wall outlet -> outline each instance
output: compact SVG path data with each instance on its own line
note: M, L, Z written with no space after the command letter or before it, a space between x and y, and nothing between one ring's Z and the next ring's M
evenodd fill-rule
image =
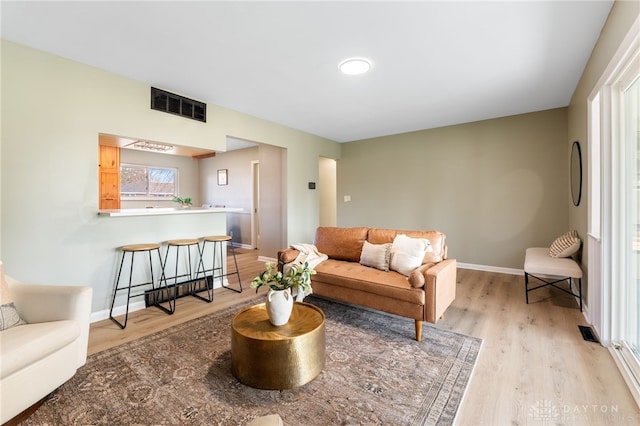
M349 195L345 195L344 198L344 202L350 202L351 200L351 196Z

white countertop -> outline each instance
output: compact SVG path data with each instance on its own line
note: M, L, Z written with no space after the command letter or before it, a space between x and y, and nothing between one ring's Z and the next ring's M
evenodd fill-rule
M138 216L167 215L199 214L208 213L216 213L239 212L244 210L241 208L219 207L212 207L208 208L202 207L180 208L164 207L159 208L156 207L152 208L117 209L109 210L99 210L97 215L115 217Z

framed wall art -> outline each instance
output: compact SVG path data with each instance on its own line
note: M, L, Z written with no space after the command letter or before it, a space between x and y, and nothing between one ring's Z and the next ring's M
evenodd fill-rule
M218 185L227 185L228 183L228 178L227 169L219 169L217 172L217 181Z

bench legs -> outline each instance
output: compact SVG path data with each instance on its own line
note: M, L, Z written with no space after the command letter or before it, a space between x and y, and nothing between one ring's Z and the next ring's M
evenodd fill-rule
M544 287L550 286L554 287L579 299L580 310L582 313L583 307L581 278L577 278L578 282L578 294L575 294L572 290L572 277L566 277L553 281L548 281L544 279L534 275L525 272L525 289L526 303L529 304L528 293L531 291ZM531 288L529 288L529 276L533 277L540 281L544 283L544 284ZM569 285L569 290L555 285L564 281L568 281Z

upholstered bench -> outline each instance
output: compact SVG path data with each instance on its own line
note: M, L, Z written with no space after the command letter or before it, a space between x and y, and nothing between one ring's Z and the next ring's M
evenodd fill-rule
M526 302L529 303L528 292L547 286L552 286L579 299L580 308L581 312L583 308L581 279L582 277L582 270L576 261L570 257L553 257L550 253L550 248L543 248L536 247L526 249L524 265ZM544 283L532 288L529 287L529 277L531 276ZM572 279L578 279L578 294L574 293L572 287ZM568 281L569 289L556 285L564 281Z

